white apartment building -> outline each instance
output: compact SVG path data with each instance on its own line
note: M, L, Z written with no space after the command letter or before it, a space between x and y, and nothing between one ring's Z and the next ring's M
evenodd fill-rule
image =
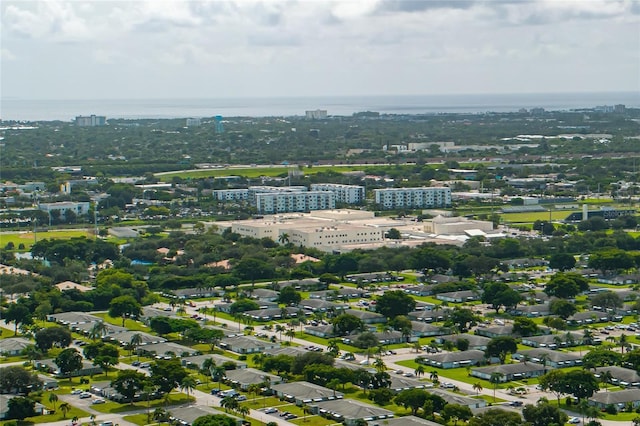
M348 204L360 204L364 202L365 198L365 188L362 186L338 184L331 184L328 183L324 184L311 184L311 191L324 191L333 192L335 196L336 202Z
M374 189L375 202L381 209L412 208L422 208L447 207L451 205L451 189L443 187L422 187L418 188L396 188Z
M230 201L244 201L248 200L249 196L249 189L227 189L223 190L212 190L212 197L216 200L225 202Z
M75 122L76 126L87 127L102 126L106 125L106 116L100 116L92 115L90 116L75 116Z
M255 205L258 212L267 214L272 213L299 212L306 212L314 210L326 210L335 208L335 196L332 192L312 191L302 191L298 192L264 193L257 193L255 196Z
M67 211L71 211L78 216L80 216L88 214L90 207L90 202L57 202L53 203L41 203L38 205L38 209L50 213L53 211L60 211L60 217L65 218Z
M306 119L326 119L327 117L327 110L322 110L318 109L316 110L309 110L305 111L305 115Z

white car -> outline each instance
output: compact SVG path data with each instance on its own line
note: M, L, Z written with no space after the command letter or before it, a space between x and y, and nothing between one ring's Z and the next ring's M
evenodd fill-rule
M571 417L570 419L569 417L568 423L573 424L580 424L581 420L577 417Z

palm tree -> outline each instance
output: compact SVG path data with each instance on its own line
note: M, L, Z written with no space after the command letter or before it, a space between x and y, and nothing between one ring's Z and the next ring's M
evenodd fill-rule
M384 372L386 369L387 368L386 365L382 359L383 358L377 357L373 364L373 365L379 373L380 372Z
M282 333L287 329L281 324L277 324L275 327L275 332L280 333L280 340L282 340Z
M417 377L421 377L425 373L425 369L423 365L419 365L415 370L414 373Z
M138 356L138 361L139 359L139 353L136 349L142 344L143 340L142 335L139 333L135 333L131 336L130 343L130 344L136 352Z
M542 354L539 358L542 365L544 374L546 374L546 367L549 361L549 356L546 354Z
M255 400L260 392L261 390L261 385L258 383L253 383L249 385L247 389L248 393L253 395L254 396L253 401L255 405Z
M289 234L285 233L283 233L279 235L278 240L282 245L286 245L289 241L290 243L290 238Z
M504 374L499 372L496 372L492 373L489 380L493 385L494 403L496 399L496 390L500 382L501 384L502 380L503 376L504 378Z
M610 384L613 378L612 374L610 371L606 370L607 371L602 371L601 370L599 379L601 383L605 384L605 391L608 391L608 384Z
M328 353L330 353L333 357L337 357L339 353L340 349L339 348L339 340L337 339L332 339L328 341L327 349Z
M413 343L412 348L417 353L419 353L421 348L419 341L417 341Z
M269 393L270 395L271 383L271 379L270 377L265 375L263 378L262 387L263 385L265 389L266 387L266 392L264 393L265 397L263 400L263 407L266 406L266 398Z
M290 338L290 343L292 340L294 336L295 338L295 330L293 329L288 329L285 333L286 336Z
M627 337L624 333L620 335L618 342L621 348L621 353L624 354L625 348L628 347L628 342Z
M481 383L479 382L477 382L473 384L472 388L477 392L477 396L479 396L479 391L480 393L483 389L483 387Z
M48 397L48 401L53 404L54 412L56 408L56 404L59 399L57 394L50 392Z
M306 420L307 415L312 413L312 411L311 409L307 404L303 404L302 408L303 414L303 422L307 422L307 418Z
M28 345L22 350L21 355L26 356L29 361L33 364L33 361L41 358L43 354L42 353L35 345Z
M436 370L432 370L429 377L431 381L435 384L436 384L439 382L439 378L438 373Z
M63 418L66 419L66 417L67 413L71 410L71 406L70 404L66 402L62 402L60 405L60 408L63 414Z
M242 415L243 419L244 418L250 413L250 409L248 407L244 406L240 406L237 408L237 412Z
M218 381L219 385L218 390L221 390L221 385L223 378L224 380L226 369L222 366L218 366L214 364L210 366L209 371L211 376L214 381Z
M191 376L187 376L181 381L180 385L180 389L187 394L188 397L196 388L196 380Z
M230 410L234 411L239 407L239 403L235 397L229 395L224 397L223 397L220 403L223 408L224 408L227 413L229 409Z
M108 326L103 322L105 321L97 321L92 327L89 332L89 337L93 340L101 339L107 332L108 330Z

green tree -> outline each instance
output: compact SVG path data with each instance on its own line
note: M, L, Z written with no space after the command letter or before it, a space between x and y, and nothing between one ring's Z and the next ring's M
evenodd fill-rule
M533 336L539 332L538 326L532 319L524 317L515 317L513 324L513 333L523 337Z
M451 323L459 332L464 333L469 330L470 327L476 324L479 319L470 309L456 307L450 314L447 323Z
M134 370L120 370L116 378L111 381L111 386L128 400L130 404L133 404L134 396L145 388L149 380L145 374Z
M473 415L470 408L466 406L458 404L452 404L450 403L445 406L441 413L444 420L448 422L453 421L455 426L456 426L459 421L467 422Z
M381 388L375 389L370 391L368 397L371 400L376 404L382 406L388 405L394 397L394 392L387 388Z
M481 301L491 305L493 309L495 309L497 314L504 305L505 309L515 307L522 299L519 293L504 283L493 282L485 285L481 298Z
M65 420L68 413L71 409L72 408L70 404L67 402L62 402L59 407L63 414L63 417Z
M8 308L3 311L2 315L5 323L8 324L12 322L14 323L14 335L17 335L17 330L19 325L24 324L32 324L33 321L32 316L33 314L29 307L19 301L18 303L11 303Z
M551 302L550 307L550 312L555 315L556 315L565 320L570 317L577 312L577 307L572 303L566 300L560 299L556 299Z
M20 366L7 366L9 367L0 368L0 393L4 394L9 393L15 393L26 394L32 389L39 388L42 384L41 380L39 379L37 375L28 371L24 368Z
M197 384L195 379L191 376L186 376L181 380L180 385L180 389L184 392L189 396L196 388Z
M424 404L428 397L428 393L421 389L407 389L409 390L404 390L397 394L394 400L396 404L404 407L411 410L412 415L416 415L418 411Z
M301 294L292 286L287 286L281 290L278 298L278 302L284 304L288 306L291 305L295 305L299 304L302 299Z
M549 259L549 267L553 269L557 269L563 272L575 268L576 261L573 255L566 253L554 253Z
M502 381L504 377L504 374L500 372L493 372L490 377L489 381L493 386L493 398L495 403L496 397L496 391L498 386Z
M61 375L65 376L82 368L82 355L74 348L68 348L61 351L58 355L54 360L60 371Z
M120 355L119 350L116 346L109 344L104 344L99 350L97 354L93 360L93 364L101 367L105 372L105 376L108 376L108 371L110 367L118 364Z
M571 394L580 400L584 398L590 398L593 394L599 390L599 385L597 380L591 372L584 370L576 370L567 372L564 376L562 384L565 394Z
M35 407L35 401L27 397L16 396L8 400L8 410L6 413L6 419L17 419L21 421L28 417L36 416Z
M560 404L560 398L565 392L565 385L564 387L565 375L566 373L560 370L551 370L544 375L539 378L539 383L542 390L549 391L555 394L557 399L558 407Z
M334 334L338 336L344 336L350 334L355 331L363 331L365 327L364 322L359 318L353 315L349 314L342 314L335 317L332 321Z
M549 281L545 287L544 291L547 295L556 297L562 299L569 299L573 298L580 293L588 290L589 288L588 280L580 275L575 273L556 273Z
M215 415L208 415L197 418L193 423L192 426L236 426L236 420L231 417L219 414Z
M52 403L55 411L56 407L56 405L59 399L57 394L50 392L48 396L48 402Z
M126 317L137 318L142 313L141 306L133 296L126 295L116 297L112 300L109 306L109 316L114 318L118 317L122 317L122 325L124 328L125 322Z
M487 345L486 352L489 357L499 357L501 364L505 363L507 355L510 354L516 353L517 349L517 344L516 340L512 337L508 336L500 336L490 340Z
M409 312L415 310L416 302L412 297L403 291L399 290L393 291L386 291L382 296L378 297L376 304L376 311L388 318L394 318L400 315L406 316Z
M623 304L623 301L618 294L612 291L607 291L599 293L591 298L591 303L595 306L599 306L606 310L607 309L621 308Z
M522 418L519 413L500 409L491 408L479 414L470 419L468 426L523 426Z
M564 425L568 420L568 416L557 407L553 406L546 402L542 402L535 405L528 404L523 408L522 413L525 420L532 426L547 426L555 424L558 425Z
M167 394L180 385L182 381L188 374L188 373L181 364L179 359L175 358L168 360L158 360L153 363L150 368L151 374L151 382L158 387L159 390Z

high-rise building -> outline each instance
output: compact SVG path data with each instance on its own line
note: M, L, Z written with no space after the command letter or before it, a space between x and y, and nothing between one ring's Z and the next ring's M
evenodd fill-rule
M76 126L85 127L89 127L102 126L106 125L106 116L101 116L92 115L90 116L76 116L75 121Z
M186 126L189 127L199 127L201 124L201 119L199 118L187 118L186 121Z
M305 115L306 119L326 119L327 117L327 110L322 110L318 109L316 110L309 110L305 111Z

